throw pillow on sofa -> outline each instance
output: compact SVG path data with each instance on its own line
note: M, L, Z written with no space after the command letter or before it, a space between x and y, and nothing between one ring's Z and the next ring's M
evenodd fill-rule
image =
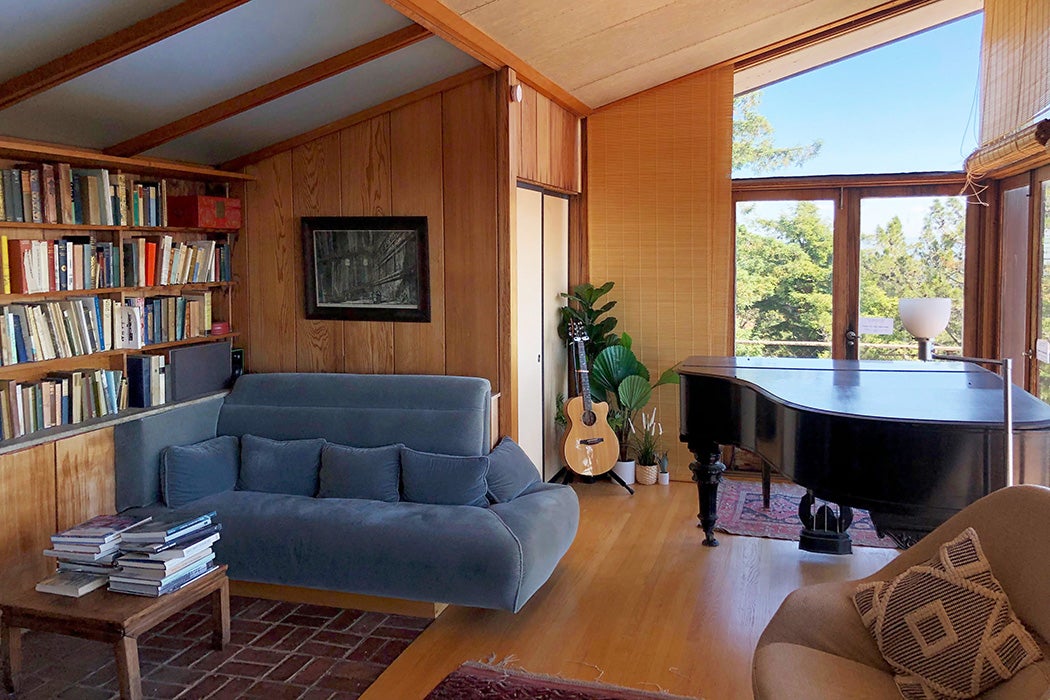
M319 498L349 498L375 500L394 503L399 501L400 461L400 450L403 445L393 445L374 448L361 448L327 443L321 453Z
M504 437L489 455L489 468L487 476L488 496L493 503L505 503L511 501L540 479L538 470L526 453L509 437Z
M488 505L486 476L489 468L488 456L463 457L420 452L403 446L400 450L404 501L440 505L463 505L484 507Z
M162 451L160 461L160 477L162 498L168 507L177 507L206 496L230 490L236 486L240 463L240 447L238 438L234 436L221 436L195 444L182 446L169 446Z
M326 442L323 438L280 441L246 434L241 437L241 467L237 485L238 490L297 495L315 497L318 491L321 452Z
M903 572L890 581L874 581L859 585L854 595L854 603L885 660L894 669L896 683L904 698L973 698L1015 674L1042 656L1038 645L1012 611L1005 592L993 573L973 528L968 528L953 540L941 546L936 556Z

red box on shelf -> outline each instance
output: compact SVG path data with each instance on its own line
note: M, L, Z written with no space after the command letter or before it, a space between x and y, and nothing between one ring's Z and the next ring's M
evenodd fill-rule
M241 227L241 200L234 198L194 195L190 196L171 196L167 197L168 217L168 225L172 227L185 227L227 229L235 229Z

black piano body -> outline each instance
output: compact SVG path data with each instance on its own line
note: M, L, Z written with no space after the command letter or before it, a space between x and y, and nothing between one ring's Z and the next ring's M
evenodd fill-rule
M967 362L869 361L736 357L691 357L680 365L681 438L698 458L694 471L712 461L713 444L734 445L753 451L784 476L812 491L818 499L868 510L876 527L906 541L930 530L981 496L1011 483L1050 483L1050 406L1014 386L1014 468L1008 475L1003 456L1003 391L999 375Z

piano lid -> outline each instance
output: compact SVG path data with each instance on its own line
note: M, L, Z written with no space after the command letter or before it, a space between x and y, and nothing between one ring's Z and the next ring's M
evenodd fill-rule
M683 361L677 370L680 375L707 377L745 384L781 403L805 410L878 420L973 424L977 426L1001 425L1003 420L1002 380L999 375L974 364L948 361L867 361L782 358L693 356ZM1012 389L1015 430L1050 428L1050 406L1015 385Z

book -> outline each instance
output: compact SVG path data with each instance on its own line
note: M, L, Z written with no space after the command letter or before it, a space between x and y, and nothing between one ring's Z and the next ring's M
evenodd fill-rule
M91 564L104 563L108 564L113 562L119 551L115 548L113 550L102 553L94 553L76 552L52 549L47 549L43 551L44 556L68 561Z
M216 515L215 510L201 515L189 518L174 514L155 517L150 521L125 531L122 535L122 540L129 542L160 542L167 543L179 537L208 526Z
M192 567L189 571L183 572L168 584L158 586L153 583L139 580L125 580L118 577L110 577L109 591L152 597L157 597L174 592L205 576L219 567L212 561Z
M205 551L210 549L213 544L220 539L220 535L217 531L198 537L200 530L191 534L189 541L179 546L169 546L161 551L151 552L140 552L121 547L123 554L119 559L120 565L161 566L166 562L194 557Z
M108 582L109 576L94 573L75 571L61 571L36 584L35 590L42 592L73 597L80 597L87 593L103 586Z
M215 553L207 547L191 556L166 560L144 560L124 555L119 557L114 561L121 571L115 575L127 578L139 578L150 581L156 581L161 584L172 581L173 577L188 567L191 567L201 562L210 561L215 558Z
M87 540L94 542L105 543L118 539L121 533L132 527L150 521L150 516L100 515L83 522L73 527L59 532L51 536L51 541L55 543L62 542L81 542Z
M173 550L188 549L201 541L221 532L222 527L221 523L213 523L207 526L176 538L164 543L141 543L121 541L121 551L128 553L134 553L140 556L144 554L154 555Z

